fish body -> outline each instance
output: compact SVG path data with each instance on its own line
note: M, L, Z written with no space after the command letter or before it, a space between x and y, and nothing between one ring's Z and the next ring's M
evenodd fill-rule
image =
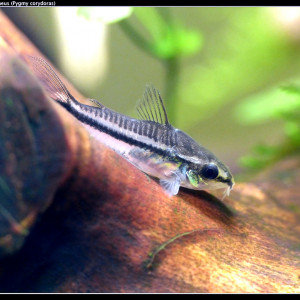
M70 93L54 71L47 62L40 58L30 57L30 61L36 74L52 99L58 102L85 126L92 136L108 146L146 174L158 178L162 186L168 195L177 195L180 186L197 190L224 189L224 196L228 195L234 184L233 178L228 168L211 152L200 145L186 133L172 126L169 122L162 98L157 90L152 86L147 86L143 98L137 103L137 111L141 119L132 118L109 109L94 99L89 99L95 106L86 105L76 100Z

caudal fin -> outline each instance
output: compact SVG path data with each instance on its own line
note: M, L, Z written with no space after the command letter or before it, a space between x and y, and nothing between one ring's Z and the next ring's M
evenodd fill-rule
M48 63L43 59L38 57L28 56L28 60L32 67L32 69L48 93L51 98L63 104L69 104L70 106L70 101L74 98L70 93L64 84Z

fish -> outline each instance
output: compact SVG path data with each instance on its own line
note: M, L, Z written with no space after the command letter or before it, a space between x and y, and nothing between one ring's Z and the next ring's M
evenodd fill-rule
M234 185L234 179L228 167L223 163L210 151L202 146L186 133L174 127L170 124L165 106L159 91L152 85L146 85L145 91L142 98L137 102L136 109L140 119L133 118L119 113L108 108L95 99L88 99L92 105L84 104L76 100L69 91L50 65L43 58L30 56L29 60L35 74L46 91L48 96L60 104L82 124L94 138L106 145L124 158L141 171L159 180L160 185L168 196L177 195L180 187L196 190L212 190L223 189L223 199L229 195Z

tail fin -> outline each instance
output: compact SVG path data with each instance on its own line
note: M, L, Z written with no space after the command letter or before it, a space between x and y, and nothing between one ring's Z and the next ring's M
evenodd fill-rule
M51 98L65 105L70 105L71 100L75 100L68 90L64 84L48 63L43 59L38 57L28 56L28 59L33 68L33 70L36 75L41 82L43 86L49 94Z

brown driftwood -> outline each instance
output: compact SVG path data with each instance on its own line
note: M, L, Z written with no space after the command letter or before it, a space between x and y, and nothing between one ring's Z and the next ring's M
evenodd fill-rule
M222 202L206 192L181 190L177 197L167 198L158 183L138 170L112 151L89 136L85 130L68 112L45 95L23 58L27 55L42 56L0 11L0 256L0 292L267 292L300 292L300 177L299 158L290 158L263 172L250 183L237 183L231 195ZM70 86L70 91L80 99L84 99Z

